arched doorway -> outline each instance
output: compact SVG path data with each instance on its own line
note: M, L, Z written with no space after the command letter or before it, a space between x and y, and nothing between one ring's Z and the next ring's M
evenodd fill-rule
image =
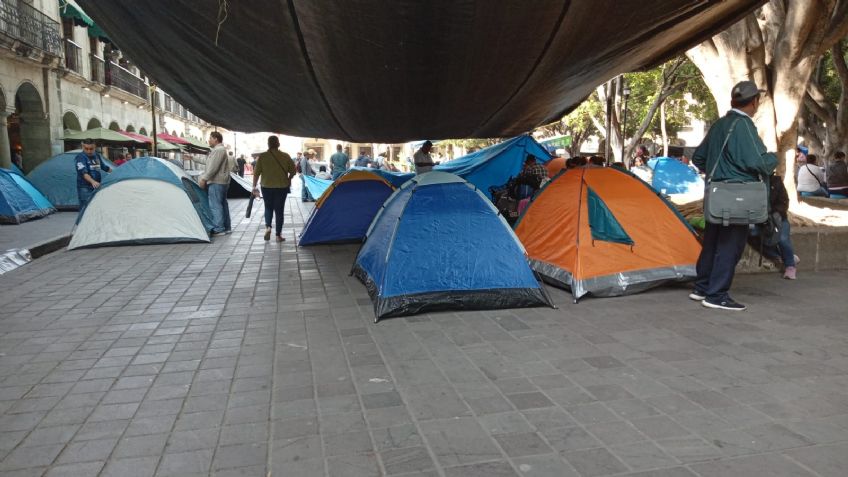
M141 127L139 131L139 134L146 136L148 135L147 131L145 127Z
M109 125L109 129L113 131L118 131L120 130L120 126L119 125L116 121L112 121Z
M23 159L23 172L28 172L38 165L51 157L51 152L49 123L45 116L41 95L31 83L26 82L20 85L15 95L15 112L8 117L7 124L7 130L11 149L16 150L20 148Z
M94 128L98 128L102 127L102 125L99 119L95 118L91 118L87 124L86 130L89 130Z
M77 116L71 111L67 111L63 116L63 130L67 132L68 131L81 131L82 129L80 122Z
M128 124L125 130L125 131L130 132L135 132L135 130L134 126L130 124L129 126Z

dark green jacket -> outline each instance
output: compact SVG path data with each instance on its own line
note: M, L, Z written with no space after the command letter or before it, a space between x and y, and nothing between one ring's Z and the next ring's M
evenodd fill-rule
M702 172L709 174L721 152L721 159L711 179L718 182L735 181L753 181L761 179L766 180L774 171L777 165L777 156L773 153L767 152L765 145L759 137L755 125L749 116L731 110L711 127L708 133L693 155L693 164ZM722 147L734 122L735 126L722 152Z

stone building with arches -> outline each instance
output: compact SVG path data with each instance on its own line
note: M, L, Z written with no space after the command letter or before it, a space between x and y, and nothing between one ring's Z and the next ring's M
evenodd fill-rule
M101 127L150 135L153 130L153 115L150 106L155 106L156 130L199 139L207 137L213 126L194 115L159 88L151 88L149 80L129 58L125 58L104 32L71 0L2 0L0 4L0 167L10 167L13 152L21 151L25 173L64 149L62 138L67 130L78 131Z

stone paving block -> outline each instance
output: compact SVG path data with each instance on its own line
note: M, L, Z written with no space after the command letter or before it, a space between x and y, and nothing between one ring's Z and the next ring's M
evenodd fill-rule
M327 476L332 477L380 477L380 471L378 467L377 460L374 454L354 454L327 458Z
M194 474L204 474L208 472L213 457L213 453L211 449L175 453L167 453L163 455L156 474L158 476L184 476Z
M501 454L489 436L476 421L470 418L458 418L460 419L440 420L421 423L421 429L429 445L439 462L445 467L500 458Z
M691 469L699 475L705 477L717 477L731 475L742 475L754 477L810 477L814 475L781 454L764 454L755 456L750 456L692 465Z
M520 475L506 462L487 462L483 463L473 464L447 468L444 468L446 477L516 477Z
M83 477L96 476L104 465L104 462L88 462L84 463L78 463L58 465L52 467L45 475L45 477Z
M101 476L106 477L152 477L159 461L159 456L154 457L147 457L123 459L111 459L102 470Z
M543 440L538 434L530 432L526 433L512 434L502 434L493 436L508 457L519 457L552 453L553 451Z
M426 471L430 470L434 468L434 464L430 456L425 447L417 447L398 448L381 451L380 455L387 475L403 474Z

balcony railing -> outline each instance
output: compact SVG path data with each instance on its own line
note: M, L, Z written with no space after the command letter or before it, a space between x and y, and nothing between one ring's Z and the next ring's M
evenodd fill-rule
M61 57L63 53L62 39L58 23L30 5L20 2L0 1L0 33L5 34L30 46L41 50L57 57Z
M113 62L107 63L106 78L106 84L128 92L146 100L148 96L148 89L143 79L135 75L128 70Z
M90 79L94 82L101 84L105 84L105 60L92 54L90 55L91 75Z
M82 48L78 45L66 37L64 40L65 64L66 68L79 74L83 74L82 53Z

